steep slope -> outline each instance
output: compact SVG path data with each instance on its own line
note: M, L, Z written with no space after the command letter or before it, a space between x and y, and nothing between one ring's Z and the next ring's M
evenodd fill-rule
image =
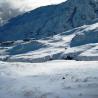
M0 41L11 40L16 40L28 38L34 37L32 38L40 38L48 36L53 36L55 34L60 33L67 30L84 25L85 24L89 24L96 20L98 17L98 1L96 0L69 0L63 3L58 5L54 5L43 7L41 7L37 9L30 12L26 13L23 15L17 17L10 20L9 23L4 26L0 28Z
M98 23L96 23L92 25L88 25L87 28L81 31L77 32L75 36L72 40L70 44L71 47L73 47L82 45L92 43L98 43Z
M17 62L15 61L22 62L30 62L34 63L43 62L47 61L60 59L67 60L98 60L98 27L98 23L94 23L96 24L82 26L82 27L75 28L71 30L69 30L65 32L52 36L54 37L49 37L41 39L36 40L32 39L28 40L21 40L9 42L4 42L0 44L0 60L6 61Z

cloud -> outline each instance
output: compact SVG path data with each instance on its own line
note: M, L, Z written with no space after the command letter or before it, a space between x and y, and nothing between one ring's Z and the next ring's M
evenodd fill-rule
M21 10L28 10L26 11L31 10L40 6L48 5L53 4L55 4L66 1L64 0L0 0L0 2L6 3L6 2L10 4L13 8L19 8Z
M10 19L11 18L16 16L27 11L29 11L38 7L47 5L56 4L61 3L59 2L63 2L66 0L0 0L0 25L2 25L2 23L3 23Z
M14 8L10 2L6 0L5 1L7 2L1 2L0 0L0 26L7 22L8 19L9 21L9 19L18 15L22 13L20 10L20 8Z

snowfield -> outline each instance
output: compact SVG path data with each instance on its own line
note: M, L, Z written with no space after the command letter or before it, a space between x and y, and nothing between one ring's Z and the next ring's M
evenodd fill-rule
M51 36L56 34L60 34L62 32L66 32L64 31L70 30L74 28L82 26L86 24L87 25L89 24L98 22L98 4L97 0L81 0L83 1L77 0L66 0L66 1L60 4L56 5L51 5L38 8L29 12L25 13L10 20L9 20L7 24L6 24L2 27L0 27L0 41L13 40L20 40L24 38L33 38L31 37L39 39L45 37Z
M0 98L98 98L98 61L61 61L57 60L59 61L53 61L42 63L16 63L18 62L12 63L4 62L0 62Z
M70 60L87 61L94 61L98 60L98 23L96 23L89 25L85 25L81 27L75 28L71 30L58 34L53 36L41 39L36 40L34 39L16 40L18 41L6 42L6 40L3 44L1 41L0 46L0 60L4 61L15 62L28 62L37 63L44 62L52 60Z

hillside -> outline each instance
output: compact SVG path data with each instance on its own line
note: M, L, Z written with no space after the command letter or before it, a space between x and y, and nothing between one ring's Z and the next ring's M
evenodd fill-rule
M86 24L90 24L97 20L98 16L98 5L97 0L81 0L83 1L77 0L69 0L61 4L57 5L53 5L42 7L39 8L32 11L26 13L10 20L7 24L0 28L0 41L11 40L18 40L28 38L36 38L38 39L49 36L52 36L59 33L66 31L73 28L81 26Z
M94 23L96 24L87 25L69 30L65 32L55 35L54 36L41 39L36 40L34 39L28 39L23 40L13 41L4 42L0 44L0 59L4 61L17 62L15 61L22 62L33 62L31 63L43 62L53 60L58 60L56 59L63 60L98 60L98 49L97 51L98 45L98 23Z

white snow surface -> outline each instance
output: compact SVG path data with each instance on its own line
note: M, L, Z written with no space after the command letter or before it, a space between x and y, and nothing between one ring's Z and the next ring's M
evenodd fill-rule
M4 62L0 62L0 98L98 98L98 61L67 61L64 60L60 61L54 61L42 63L16 63L18 62L12 63Z

